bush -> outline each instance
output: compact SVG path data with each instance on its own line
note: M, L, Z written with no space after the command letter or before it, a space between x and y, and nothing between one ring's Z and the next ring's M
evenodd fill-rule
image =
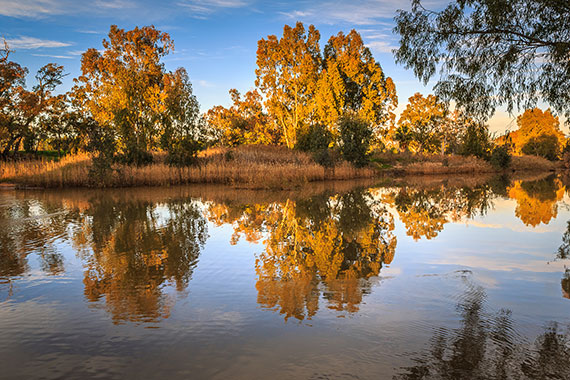
M490 141L489 134L486 125L478 123L470 123L467 127L463 139L463 143L460 150L460 154L466 156L472 155L480 158L489 159Z
M559 153L559 149L558 140L556 136L552 135L547 135L543 134L535 138L531 138L522 148L522 153L529 155L534 155L543 157L551 161L558 159Z
M494 168L499 169L505 169L510 166L511 160L511 156L508 149L507 145L502 145L494 148L491 153L489 161Z
M173 142L170 146L168 150L167 162L172 166L186 166L190 165L195 164L196 160L196 156L197 152L201 149L202 145L200 142L187 136L185 136Z
M313 160L320 165L326 168L334 167L338 160L338 151L331 149L321 149L313 153Z
M340 133L340 150L344 159L352 163L357 167L364 167L368 162L368 153L372 136L372 132L368 125L365 121L354 116L350 116L341 118L339 125Z
M320 151L325 150L332 144L333 138L331 132L323 125L318 124L316 125L311 125L305 132L300 135L297 141L296 148L302 151L309 152L316 152Z

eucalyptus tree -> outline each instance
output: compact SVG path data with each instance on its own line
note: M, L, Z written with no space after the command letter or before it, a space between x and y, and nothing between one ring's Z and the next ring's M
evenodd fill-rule
M439 72L439 77L434 89L436 94L445 100L455 100L459 106L469 113L484 118L490 117L498 105L506 105L508 110L532 108L540 101L547 102L558 112L570 117L570 3L566 0L454 0L440 10L426 9L421 0L412 0L411 11L399 10L395 20L397 24L394 31L400 35L399 47L395 52L396 60L414 71L415 75L426 83Z

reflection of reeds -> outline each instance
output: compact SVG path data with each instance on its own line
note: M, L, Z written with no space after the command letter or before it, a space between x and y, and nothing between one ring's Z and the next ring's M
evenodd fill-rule
M243 146L234 149L220 148L211 149L201 153L195 166L175 167L164 164L164 155L157 154L155 163L145 166L115 165L113 171L105 181L107 186L160 186L193 183L219 183L251 188L270 188L281 189L295 187L312 181L366 178L375 177L376 171L370 168L356 168L345 162L341 162L333 169L326 169L313 161L309 154L278 147ZM0 170L0 180L7 182L12 181L24 186L49 187L98 186L89 175L90 159L87 154L65 157L59 161L27 161L3 163Z

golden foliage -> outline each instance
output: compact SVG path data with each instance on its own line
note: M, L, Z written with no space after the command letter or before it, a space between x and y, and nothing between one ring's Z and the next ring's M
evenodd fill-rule
M515 211L516 216L526 225L534 227L542 223L547 224L557 216L558 208L557 203L562 200L566 189L559 179L549 179L527 182L515 181L513 185L508 188L508 197L516 200L517 204Z
M211 205L208 217L216 223L224 222L231 223L234 229L233 245L244 235L247 241L258 242L263 238L265 249L256 259L258 302L265 307L277 310L287 318L293 317L300 320L314 316L318 309L321 291L331 308L339 311L356 312L367 287L366 278L378 275L383 263L390 263L395 255L396 239L392 232L394 228L392 216L365 192L356 191L331 197L323 195L297 203L291 200L281 203L243 205L238 207ZM326 288L321 290L320 284Z

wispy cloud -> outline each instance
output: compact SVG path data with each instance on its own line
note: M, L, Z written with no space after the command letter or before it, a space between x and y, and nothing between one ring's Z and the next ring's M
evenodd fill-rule
M25 36L20 37L11 39L5 39L10 48L17 49L28 49L51 48L56 48L67 47L73 44L65 42L50 40L46 40L33 37Z
M73 59L76 57L64 55L59 55L41 54L31 54L32 56L41 57L47 57L59 59Z
M371 50L375 52L384 53L393 53L391 52L398 47L390 43L390 41L372 41L365 44Z
M78 33L87 34L104 34L104 32L93 30L77 30Z
M127 0L98 0L93 4L97 7L101 8L114 10L121 9L135 8L137 4L133 1Z
M178 5L192 12L191 17L204 18L209 15L216 12L226 9L232 9L245 7L250 5L250 2L246 0L185 0L178 2Z
M60 1L54 0L0 0L0 15L12 17L38 18L65 13L65 9Z
M410 8L410 1L403 2L400 0L355 0L343 2L334 0L326 0L321 2L312 2L306 8L296 9L281 13L287 17L293 19L306 19L328 24L345 23L355 25L379 25L379 23L387 24L385 19L391 19L395 16L398 9ZM443 4L447 4L449 0L428 0L421 3L427 7L438 8Z

